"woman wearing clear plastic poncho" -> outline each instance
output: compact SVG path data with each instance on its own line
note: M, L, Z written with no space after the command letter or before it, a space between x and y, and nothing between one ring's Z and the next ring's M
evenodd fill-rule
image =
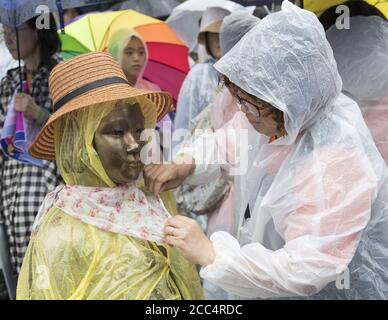
M388 234L387 171L386 166L373 141L356 103L340 93L342 84L332 52L322 27L315 15L284 1L281 11L270 15L264 19L215 65L234 96L239 97L243 113L239 112L226 126L235 130L227 132L228 136L236 133L247 118L252 126L248 136L250 145L233 143L234 139L227 140L220 129L204 137L208 147L204 152L198 139L190 148L181 151L180 162L163 166L151 165L145 169L146 184L154 193L174 187L180 183L203 183L236 166L233 149L246 147L248 151L248 169L234 176L236 195L235 209L237 233L236 238L225 232L214 232L210 239L206 238L196 223L180 216L169 219L165 227L165 239L193 262L202 265L200 274L204 279L225 290L233 297L252 298L307 297L315 299L386 299L388 295ZM218 151L226 151L226 164L219 165L214 160Z
M219 41L219 32L222 21L224 17L230 14L230 11L219 7L208 7L205 11L202 17L200 31L198 34L198 42L206 47L206 51L209 57L205 62L196 64L190 71L182 85L177 102L177 109L174 124L174 129L189 129L191 121L207 106L213 97L217 86L219 73L214 68L214 64L221 56Z
M49 120L30 149L31 154L39 158L55 158L66 185L60 186L46 197L35 222L33 234L24 259L18 282L17 299L202 299L202 291L195 266L189 263L174 249L162 243L164 221L176 210L168 193L156 198L139 186L137 180L142 167L140 160L141 134L144 128L154 128L156 122L171 108L172 98L166 93L139 90L129 86L120 67L108 53L89 53L67 61L54 69L50 77L50 88L55 105L60 108Z
M362 111L366 123L371 132L377 147L388 165L388 54L388 22L382 18L377 16L352 16L349 21L350 25L350 29L338 30L335 25L328 29L326 34L329 42L333 49L339 72L343 81L343 92L358 103Z

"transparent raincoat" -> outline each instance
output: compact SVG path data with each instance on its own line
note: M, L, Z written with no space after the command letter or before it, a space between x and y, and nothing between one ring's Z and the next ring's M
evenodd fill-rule
M178 99L177 110L174 125L175 129L190 129L191 121L210 103L214 96L217 87L219 74L214 68L215 59L209 56L203 63L199 63L192 68L188 74L181 88ZM221 7L208 7L205 11L202 17L200 29L200 34L210 25L221 20L230 13L230 11Z
M198 64L193 67L188 74L182 86L178 96L177 109L174 124L174 129L189 129L190 123L209 103L213 97L218 83L218 73L214 68L215 59L210 58L203 63Z
M163 234L162 229L166 217L157 199L141 188L136 188L133 184L116 186L108 176L93 146L94 135L102 119L112 111L115 106L107 103L74 111L60 118L55 126L56 160L66 186L47 196L38 216L35 227L23 264L18 281L17 299L202 299L202 291L195 266L190 264L172 248L149 239L160 240ZM169 192L161 196L164 204L170 213L175 214L175 203ZM144 98L135 98L130 103L138 102L142 106L149 102ZM146 123L146 128L152 128L156 122Z
M233 145L233 139L227 140L220 130L203 137L207 144L205 149L198 138L192 146L180 151L194 157L197 165L194 173L185 182L192 184L203 183L238 165L235 151L248 146L248 159L248 164L243 174L234 176L236 197L235 210L237 237L224 232L214 232L211 238L216 254L215 262L202 269L200 273L203 278L237 298L309 297L313 299L386 299L388 294L388 202L386 166L374 143L356 103L340 93L342 84L330 45L327 41L323 28L313 13L300 9L285 0L280 11L265 18L216 64L217 70L247 92L264 100L284 112L285 125L288 135L269 144L269 138L258 134L252 127L248 128L248 141ZM235 132L244 127L245 115L239 111L226 126ZM215 160L218 154L225 154L225 164L219 165ZM248 207L251 214L245 215Z
M363 17L361 16L350 17L350 29L338 29L334 26L327 31L327 38L333 49L339 72L343 81L343 92L348 95L358 103L361 108L364 118L374 138L376 145L388 165L388 76L388 22L381 18L376 16Z

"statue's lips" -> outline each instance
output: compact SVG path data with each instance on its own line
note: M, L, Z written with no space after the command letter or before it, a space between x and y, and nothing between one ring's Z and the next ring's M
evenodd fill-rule
M131 159L130 161L129 158L126 162L127 166L131 168L139 168L137 167L141 166L141 162L139 158L139 160L135 160Z
M136 162L134 163L128 163L128 166L131 167L136 168L140 166L140 162Z

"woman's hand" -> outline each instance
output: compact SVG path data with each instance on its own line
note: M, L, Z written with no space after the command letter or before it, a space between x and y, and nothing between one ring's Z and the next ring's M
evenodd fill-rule
M174 247L189 261L195 264L198 264L204 267L213 263L215 259L215 254L212 243L203 232L199 224L195 220L182 216L175 216L166 221L164 229L165 236L164 241Z
M19 112L21 112L27 117L31 119L36 120L38 119L40 113L41 107L38 106L30 95L23 93L17 93L15 99L15 110Z
M147 165L145 167L143 173L144 178L146 187L155 195L158 196L162 192L166 190L173 189L177 187L182 184L185 179L194 171L195 167L195 161L190 157L184 156L179 158L175 163L163 164L153 165L155 164Z

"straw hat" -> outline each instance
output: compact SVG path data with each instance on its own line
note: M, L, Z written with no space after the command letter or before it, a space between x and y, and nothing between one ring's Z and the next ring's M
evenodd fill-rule
M50 118L29 149L29 153L34 157L47 160L55 160L54 128L55 120L72 111L100 103L109 102L143 96L147 98L154 103L157 109L157 120L162 119L166 113L172 110L172 98L167 92L157 92L139 89L130 86L120 66L109 53L95 52L81 55L60 64L53 69L50 75L49 82L50 91L55 110L57 110ZM143 110L145 118L155 114L155 110L148 110ZM151 103L148 108L154 108Z

